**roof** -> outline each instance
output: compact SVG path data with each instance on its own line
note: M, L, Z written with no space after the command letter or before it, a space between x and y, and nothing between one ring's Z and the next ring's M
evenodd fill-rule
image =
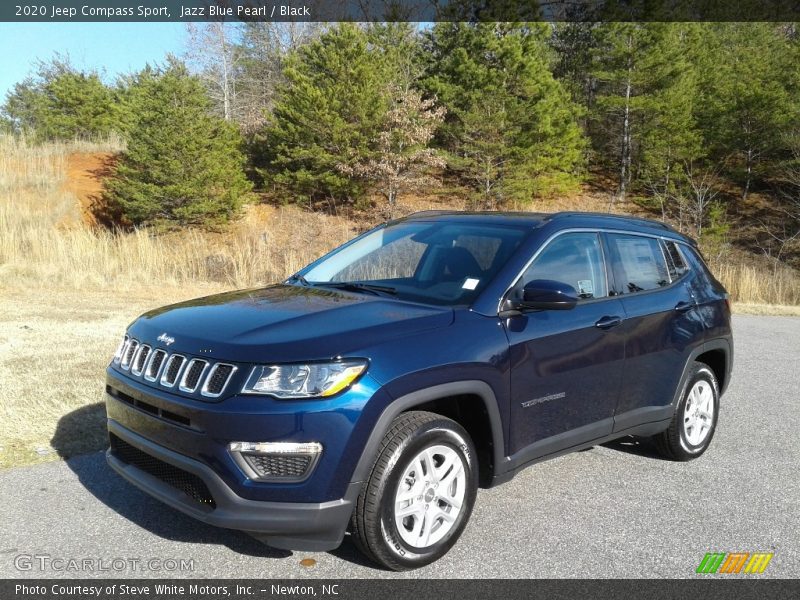
M473 211L437 210L429 210L413 213L397 221L414 220L435 220L459 222L488 223L502 224L527 225L534 227L539 225L550 215L546 213L524 212Z
M398 220L438 220L445 221L521 225L533 228L549 223L563 223L569 227L596 227L617 228L668 236L693 243L692 241L669 225L659 221L637 217L615 214L573 211L552 213L521 212L430 210L414 213Z

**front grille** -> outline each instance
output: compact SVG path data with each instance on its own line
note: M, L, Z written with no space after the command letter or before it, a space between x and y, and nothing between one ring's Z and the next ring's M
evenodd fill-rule
M120 343L115 353L113 360L114 363L119 364L125 351L126 351L129 340L129 336L125 335L123 339Z
M121 362L121 367L126 370L130 368L132 360L140 343L137 340L131 339L128 343L123 355Z
M194 392L197 388L200 378L208 364L206 361L198 359L192 359L189 364L184 374L180 386L180 390L188 392Z
M158 377L162 366L167 355L164 350L159 349L154 352L145 372L145 379L151 381L155 381Z
M262 478L276 478L299 479L304 477L312 461L312 456L306 455L295 455L244 453L241 455L251 468Z
M169 360L161 380L161 384L171 388L174 385L185 360L185 357L178 355L173 355Z
M207 377L202 390L202 395L213 397L217 397L223 392L226 385L232 374L237 369L233 365L221 363L218 363L212 367Z
M118 352L119 358L115 355L113 363L123 370L130 372L130 376L140 377L149 382L156 383L167 388L177 387L182 392L194 394L198 392L200 396L207 398L217 398L221 396L239 368L231 364L189 357L179 354L171 354L165 349L155 348L136 339L126 336Z
M133 364L131 368L131 372L135 375L140 375L144 369L146 362L151 350L151 347L147 345L141 345L139 350L134 359Z
M207 486L200 477L156 458L129 444L111 432L110 436L111 454L121 461L143 471L186 494L191 500L205 507L214 509L216 504Z

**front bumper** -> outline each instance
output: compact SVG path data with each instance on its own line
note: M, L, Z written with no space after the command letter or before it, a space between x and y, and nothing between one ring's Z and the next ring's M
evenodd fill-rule
M249 396L231 396L219 402L206 402L174 395L108 370L106 402L109 433L113 442L107 460L115 471L157 499L202 521L217 526L246 531L273 546L288 549L325 551L339 546L362 483L352 476L375 421L389 397L366 375L351 390L329 400L281 401ZM227 447L232 442L319 442L324 449L312 473L302 481L266 482L254 480L238 464Z
M250 500L237 496L213 470L204 464L154 443L110 419L108 423L109 432L127 444L154 458L200 478L207 487L214 501L214 507L197 503L185 493L159 478L117 457L112 448L106 454L110 466L131 483L164 503L206 523L216 526L246 531L273 547L294 550L325 551L338 547L342 541L361 483L351 483L343 499L319 503L271 502Z

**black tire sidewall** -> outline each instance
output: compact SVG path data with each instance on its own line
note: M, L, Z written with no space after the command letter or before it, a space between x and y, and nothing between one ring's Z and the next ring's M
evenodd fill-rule
M677 432L680 451L689 457L697 457L703 454L710 445L715 433L719 416L720 397L718 383L711 369L704 365L698 365L695 370L685 390L676 415ZM714 409L711 428L705 439L699 445L693 445L687 440L683 423L685 408L690 393L697 382L703 380L711 386L713 395Z
M474 503L477 489L478 471L475 451L469 436L454 423L446 421L434 421L425 424L413 433L393 454L389 469L386 471L382 488L379 513L380 536L386 552L396 561L406 568L413 568L429 564L444 555L455 544L469 519ZM447 445L459 453L465 465L466 483L466 492L463 507L454 525L442 540L424 549L415 548L408 545L398 533L394 517L394 500L401 477L412 459L427 446Z

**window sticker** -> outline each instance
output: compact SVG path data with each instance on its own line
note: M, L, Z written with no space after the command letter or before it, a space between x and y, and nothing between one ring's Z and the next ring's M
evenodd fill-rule
M475 290L478 285L480 281L479 279L469 278L467 278L463 284L461 289L471 290Z
M594 286L592 280L579 280L577 283L577 290L579 295L583 297L594 297Z

